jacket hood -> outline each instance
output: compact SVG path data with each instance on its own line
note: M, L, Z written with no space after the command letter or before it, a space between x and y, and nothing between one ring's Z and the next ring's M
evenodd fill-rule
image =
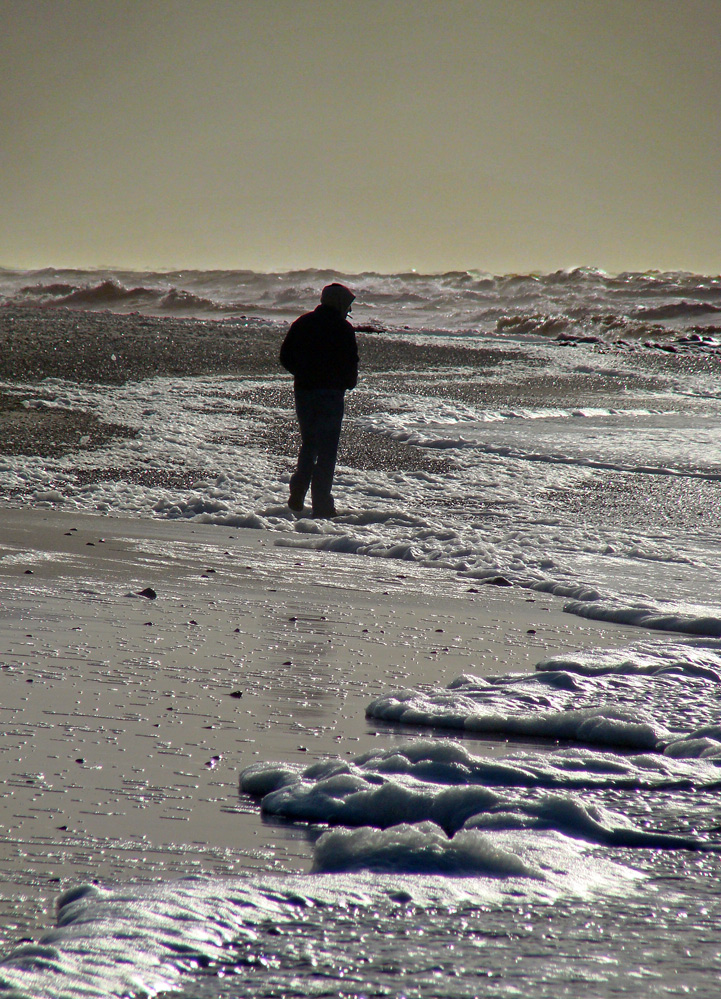
M321 295L321 304L332 308L345 316L348 312L355 296L347 287L339 283L332 283L323 288Z

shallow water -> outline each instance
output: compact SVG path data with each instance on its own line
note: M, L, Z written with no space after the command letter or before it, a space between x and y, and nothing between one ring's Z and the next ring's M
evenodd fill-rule
M10 994L42 998L172 993L189 999L252 996L579 996L717 996L719 970L721 763L721 548L721 394L718 387L719 280L691 275L608 275L579 271L548 276L356 276L362 320L379 336L472 349L466 364L367 372L348 403L347 429L368 451L338 467L336 500L342 515L329 523L291 516L284 502L293 457L291 396L285 376L155 378L113 386L46 379L42 383L0 385L32 407L68 407L132 428L138 435L56 457L0 456L0 493L5 503L263 529L279 549L314 549L414 563L413 586L433 596L446 584L475 589L490 581L559 596L573 615L636 626L639 639L623 649L547 657L531 675L454 676L368 695L367 716L386 726L380 750L352 757L343 743L337 760L262 760L242 775L237 806L264 821L287 821L313 845L315 874L202 879L152 887L124 883L84 889L62 908L59 929L0 964ZM240 296L267 326L300 310L320 275L152 275L6 274L0 280L7 302L212 315L237 315ZM484 751L469 735L525 742ZM163 545L147 551L148 564L163 558Z
M517 397L533 397L549 370L556 371L556 407L485 409L457 399L453 384L443 387L443 396L429 395L428 374L408 371L404 396L374 378L349 403L347 428L379 443L444 458L437 470L339 466L335 497L342 516L328 523L293 517L284 504L292 460L273 445L279 420L293 427L292 402L284 378L158 378L117 386L87 386L48 378L38 386L4 386L25 396L28 405L77 408L135 429L138 436L58 458L0 456L0 492L10 500L93 512L189 519L226 526L266 528L280 535L277 541L295 546L407 560L447 569L481 580L501 574L517 585L543 589L584 603L575 612L621 621L659 617L666 630L721 635L721 616L706 596L721 590L721 564L717 539L721 498L721 397L700 396L708 373L682 370L659 376L657 392L619 387L614 400L594 398L598 364L582 365L589 403L583 408L568 405L569 371L567 356L557 344L518 347ZM593 362L594 345L573 348L575 363L585 354ZM543 374L527 363L529 352L543 360ZM489 371L488 389L495 391L496 371ZM637 496L644 496L643 519L638 516Z
M463 879L433 876L341 875L266 877L187 882L164 888L101 892L94 888L62 907L61 926L37 947L5 959L0 974L25 989L11 994L56 997L120 995L133 988L144 993L174 986L171 994L194 999L217 997L309 995L463 996L488 995L577 995L581 986L598 995L716 995L720 960L716 938L720 909L714 882L719 874L716 855L683 855L630 850L610 861L601 849L566 890L557 884L552 890L529 879ZM597 884L589 885L592 864Z
M313 848L315 873L190 879L152 887L129 883L71 890L61 900L57 929L8 953L0 966L0 980L12 995L46 999L175 992L184 997L319 995L459 996L516 994L575 995L584 983L596 995L716 995L721 958L716 940L721 901L717 888L721 847L721 728L715 702L721 678L717 644L657 642L543 661L532 676L508 674L482 681L465 678L443 690L413 690L415 723L437 735L395 742L361 754L300 763L256 763L240 774L241 805L252 795L266 815L299 822ZM491 754L439 736L446 718L477 717L479 701L492 714L499 737L546 718L548 742ZM599 746L583 728L574 739L568 720L603 722Z
M501 907L476 905L423 911L410 905L387 912L376 906L369 919L333 913L334 934L327 934L328 913L313 912L281 937L272 925L222 978L197 979L192 989L178 994L186 999L203 999L258 994L275 997L304 995L442 997L508 996L573 997L583 988L595 996L695 995L706 999L717 994L720 961L715 943L719 913L716 899L689 898L664 892L664 871L657 872L657 885L624 901L570 899L547 904L520 901ZM716 869L706 868L705 877L715 877ZM655 927L649 941L649 922Z

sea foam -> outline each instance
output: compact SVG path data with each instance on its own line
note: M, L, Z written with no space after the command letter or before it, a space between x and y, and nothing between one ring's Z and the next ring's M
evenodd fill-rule
M618 756L573 750L551 754L518 752L499 759L474 756L460 745L419 740L391 749L364 754L351 761L331 760L293 771L285 769L282 785L278 784L279 768L272 764L256 764L240 773L240 791L259 795L263 812L298 821L345 826L370 826L382 830L395 826L431 822L451 836L463 828L545 828L601 844L703 848L697 837L653 833L636 828L629 817L602 806L593 806L576 797L578 791L686 790L701 787L719 789L721 775L712 760L680 760L664 756ZM520 788L539 792L532 805ZM265 772L270 777L267 791L262 779Z
M482 678L469 673L455 679L444 688L396 690L376 698L366 708L368 717L403 724L509 736L562 740L627 749L664 751L670 745L699 736L702 728L717 724L721 673L718 645L710 642L703 646L644 643L638 648L561 657L540 663L534 675L512 675Z
M150 995L182 988L184 978L192 990L192 976L209 971L211 994L219 995L224 974L231 975L232 994L288 994L289 987L313 989L318 959L305 960L291 949L283 962L283 940L301 940L315 921L328 957L327 975L336 975L346 935L373 940L380 923L392 933L407 910L421 920L429 917L455 935L459 909L471 914L523 900L544 906L564 895L582 897L626 895L643 877L634 868L602 858L568 838L547 833L531 837L524 831L488 835L470 830L453 845L436 826L397 829L382 839L372 830L329 832L316 849L316 872L311 875L261 875L219 879L193 878L150 886L130 885L108 890L84 884L59 898L56 927L41 936L37 943L19 945L0 960L0 991L10 999L106 999L110 996ZM398 872L415 867L415 874L378 872L379 865ZM359 946L359 964L368 974L368 960ZM344 927L337 942L332 928ZM309 957L313 956L313 940L308 939ZM252 979L243 984L244 968ZM335 874L321 873L330 866Z

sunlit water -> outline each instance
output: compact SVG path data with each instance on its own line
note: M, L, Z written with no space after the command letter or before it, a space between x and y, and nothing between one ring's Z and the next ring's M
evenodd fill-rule
M186 999L252 996L718 996L720 963L721 725L721 548L718 543L721 471L721 400L714 315L721 307L719 282L687 275L605 275L590 271L514 279L479 275L356 277L364 318L400 327L382 334L479 343L517 354L499 367L367 377L346 424L383 442L410 444L447 459L441 471L340 466L336 495L342 516L328 523L293 517L284 505L291 460L272 452L274 428L293 419L286 378L158 378L113 388L51 380L21 389L31 405L79 408L138 429L138 437L59 459L0 457L0 490L5 499L104 513L180 518L267 529L280 545L415 561L479 586L489 579L560 595L574 614L638 625L638 642L625 649L546 660L531 676L461 677L438 687L389 691L367 703L368 717L401 727L407 741L349 761L345 755L304 768L268 759L241 775L239 793L267 818L299 823L314 844L314 874L183 882L153 889L129 885L82 889L64 901L57 930L6 957L0 971L8 995L64 997L156 994L171 988ZM104 275L114 286L55 273L3 277L9 298L77 305L113 296L124 307L171 312L182 301L186 310L237 313L228 275L146 275L142 286L122 274ZM244 296L270 322L299 310L318 273L271 278L245 275ZM463 733L525 738L527 749L485 756L464 749ZM197 478L182 486L140 473L197 469ZM668 346L679 352L679 363L666 363ZM505 384L513 400L498 399Z

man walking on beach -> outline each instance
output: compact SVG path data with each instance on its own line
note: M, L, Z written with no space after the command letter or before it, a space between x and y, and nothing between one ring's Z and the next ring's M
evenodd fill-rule
M295 471L291 478L288 505L295 513L303 510L305 496L310 486L313 518L327 518L337 515L331 492L344 409L344 391L354 388L357 382L358 354L354 329L347 320L355 295L343 284L333 283L323 289L320 303L315 310L300 317L291 326L281 347L280 364L294 375L295 406L302 440Z

